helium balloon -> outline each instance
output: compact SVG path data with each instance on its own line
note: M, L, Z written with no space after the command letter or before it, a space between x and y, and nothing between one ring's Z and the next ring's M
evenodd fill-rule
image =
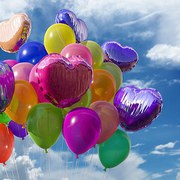
M77 43L78 42L80 42L86 40L88 35L88 30L86 25L84 21L76 17L76 15L71 11L65 9L61 9L63 10L60 10L56 16L55 21L57 23L63 23L69 25L73 30L76 36Z
M10 103L13 96L15 84L14 75L11 68L5 63L4 62L0 62L0 113L2 113Z
M99 146L98 150L99 158L102 164L105 168L105 170L108 168L112 168L118 165L124 161L127 158L130 151L130 140L126 133L118 129L108 140L101 144Z
M29 75L33 66L31 63L19 63L15 65L15 67L14 65L12 69L14 74L15 80L24 80L29 81Z
M108 71L104 70L103 70L98 69L94 70L94 78L92 84L91 83L92 100L91 102L99 101L100 100L109 101L114 97L116 89L116 83L114 78Z
M28 133L27 131L25 127L24 129L21 124L17 124L16 122L12 121L10 121L8 125L9 128L16 137L22 138L23 141L24 137L25 137L29 134Z
M130 131L136 131L140 129L144 128L151 124L154 119L158 116L161 111L162 107L162 98L160 94L157 90L151 88L141 89L138 88L134 86L128 86L120 89L116 94L114 100L114 104L116 107L119 113L120 120L120 124L125 130Z
M90 84L92 79L92 69L89 64L85 62L83 58L73 56L70 60L64 57L59 54L51 54L47 56L38 64L37 69L38 81L41 92L42 91L43 95L48 101L57 106L62 108L71 106L71 105L80 100L80 99L86 92L89 87Z
M66 116L64 120L63 127L63 135L67 144L71 151L75 153L78 158L78 155L84 153L94 146L99 138L101 131L101 123L99 118L96 112L91 109L82 107L73 110L69 112Z
M16 60L13 60L10 59L2 61L4 62L10 66L11 68L18 63Z
M19 63L22 62L28 62L34 65L38 63L43 57L47 55L47 52L43 44L35 41L33 41L31 42L25 43L20 49L18 53L17 58Z
M74 43L76 44L70 44L65 47L61 52L61 55L67 58L71 57L72 56L79 56L81 57L88 63L92 66L92 57L91 53L87 47L81 44Z
M28 115L27 122L27 129L30 136L37 145L42 148L46 150L44 151L47 152L47 149L51 147L56 142L59 137L61 132L63 119L61 109L58 108L52 105L53 104L41 103L43 104L38 104L31 109Z
M11 53L17 52L22 45L26 42L30 34L31 30L31 22L27 14L22 13L20 14L16 14L9 19L0 23L0 47L5 51Z
M6 125L11 121L9 117L7 116L5 112L4 112L0 114L0 123L6 124Z
M38 101L36 93L32 86L29 82L25 81L16 81L15 84L15 91L12 100L10 104L6 110L6 114L14 121L19 124L22 124L24 128L27 118L28 113L31 108L38 103Z
M103 52L101 48L96 42L92 41L84 41L80 43L87 47L90 51L93 59L93 68L99 68L103 62L104 58L103 56Z
M105 58L105 60L110 62L114 63L119 66L122 71L122 72L130 70L137 64L138 60L138 55L136 51L133 48L125 46L125 47L118 43L113 41L111 41L103 44L102 48L104 52Z
M12 153L14 146L14 137L10 129L5 125L0 123L0 163L3 163L5 165L6 162L10 157Z
M99 144L100 144L110 138L114 133L116 131L119 124L119 115L117 110L115 106L110 103L105 101L96 101L90 105L90 108L94 110L99 116L101 121L101 125L102 129L100 137L97 142Z
M103 63L102 62L102 66L100 68L105 70L111 73L113 76L116 82L116 91L119 90L120 87L122 83L122 79L123 79L122 73L119 67L113 63L107 62Z
M65 24L60 23L58 24L54 24L48 28L45 34L44 39L44 44L46 49L48 53L48 54L55 53L60 53L64 47L68 45L69 44L74 43L76 42L76 38L74 32L69 26Z

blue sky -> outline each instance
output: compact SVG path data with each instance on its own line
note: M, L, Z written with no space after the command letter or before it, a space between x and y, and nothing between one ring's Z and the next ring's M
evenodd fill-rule
M180 126L179 122L180 114L179 106L180 98L180 25L177 21L180 16L180 0L175 0L157 1L147 0L143 1L139 0L128 0L124 1L120 0L84 0L68 1L62 0L49 0L45 1L41 0L8 0L4 1L0 0L0 21L9 18L13 13L25 12L30 16L32 23L32 32L29 40L33 40L43 42L43 37L46 30L50 25L54 23L55 16L59 9L66 8L75 12L77 16L84 20L88 26L89 32L88 39L96 41L101 45L106 41L110 40L114 40L124 45L133 47L139 53L139 62L132 71L123 73L123 86L130 84L140 87L151 87L159 90L163 98L163 110L159 117L146 129L133 133L128 133L131 139L132 145L131 153L126 161L116 168L109 170L106 174L102 171L102 167L98 160L97 149L93 149L80 158L77 163L72 153L68 151L64 142L61 138L57 143L50 151L47 157L43 154L41 150L35 146L29 138L23 142L17 138L13 157L9 160L6 170L4 167L0 168L0 179L6 179L15 177L15 179L43 179L45 176L51 179L69 179L77 179L80 177L83 179L118 179L127 180L132 179L136 180L151 179L161 179L166 180L175 179L180 180ZM0 60L11 59L17 58L15 54L8 54L0 50Z

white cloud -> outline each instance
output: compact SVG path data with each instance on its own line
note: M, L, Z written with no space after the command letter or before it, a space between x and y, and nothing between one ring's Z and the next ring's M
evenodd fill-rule
M169 149L174 148L174 147L177 142L170 142L166 144L162 144L155 147L155 150L162 150L168 148Z
M145 146L144 145L143 143L138 143L136 144L131 146L132 148L136 148L141 146Z
M173 79L169 81L168 84L170 85L179 84L180 83L180 79Z
M180 172L178 172L176 176L176 180L180 180Z
M147 88L153 85L154 83L154 81L152 80L146 82L142 80L134 79L129 79L131 80L127 80L127 81L123 83L123 86L133 85L140 88Z
M152 174L152 179L158 179L164 176L164 174L157 173L153 173L155 174Z

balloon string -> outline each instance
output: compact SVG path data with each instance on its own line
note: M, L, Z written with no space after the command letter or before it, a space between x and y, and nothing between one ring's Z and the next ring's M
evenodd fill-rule
M50 180L50 152L49 150L48 157L48 170L49 172L48 171L49 179Z
M8 180L9 178L10 180L6 167L6 165L4 165L4 169Z
M19 175L19 173L17 167L16 161L14 155L13 157L13 161L15 165L15 167L17 174L18 180L20 180Z

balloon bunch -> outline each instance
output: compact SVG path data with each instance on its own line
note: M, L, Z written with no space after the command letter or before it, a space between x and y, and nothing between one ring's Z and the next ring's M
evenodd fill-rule
M136 51L132 48L124 46L114 41L106 42L101 46L93 41L87 40L88 32L86 24L72 12L68 10L60 10L56 16L55 23L46 30L44 37L44 45L34 41L25 43L31 30L31 22L27 15L23 14L18 14L14 16L8 21L0 23L0 47L7 52L14 52L18 51L17 60L6 60L0 63L0 160L1 163L5 163L11 155L14 142L13 134L18 137L23 138L28 135L32 138L35 143L46 151L56 142L60 135L61 131L69 149L77 155L77 156L86 152L97 144L99 149L99 157L101 162L105 168L111 168L116 166L126 159L130 150L130 140L126 133L118 129L119 123L123 129L130 131L135 131L146 127L157 117L161 110L162 106L162 99L160 93L154 89L140 89L133 86L129 86L120 88L122 83L122 72L130 70L137 64L138 58ZM11 24L15 26L12 31ZM6 36L2 33L7 31Z

